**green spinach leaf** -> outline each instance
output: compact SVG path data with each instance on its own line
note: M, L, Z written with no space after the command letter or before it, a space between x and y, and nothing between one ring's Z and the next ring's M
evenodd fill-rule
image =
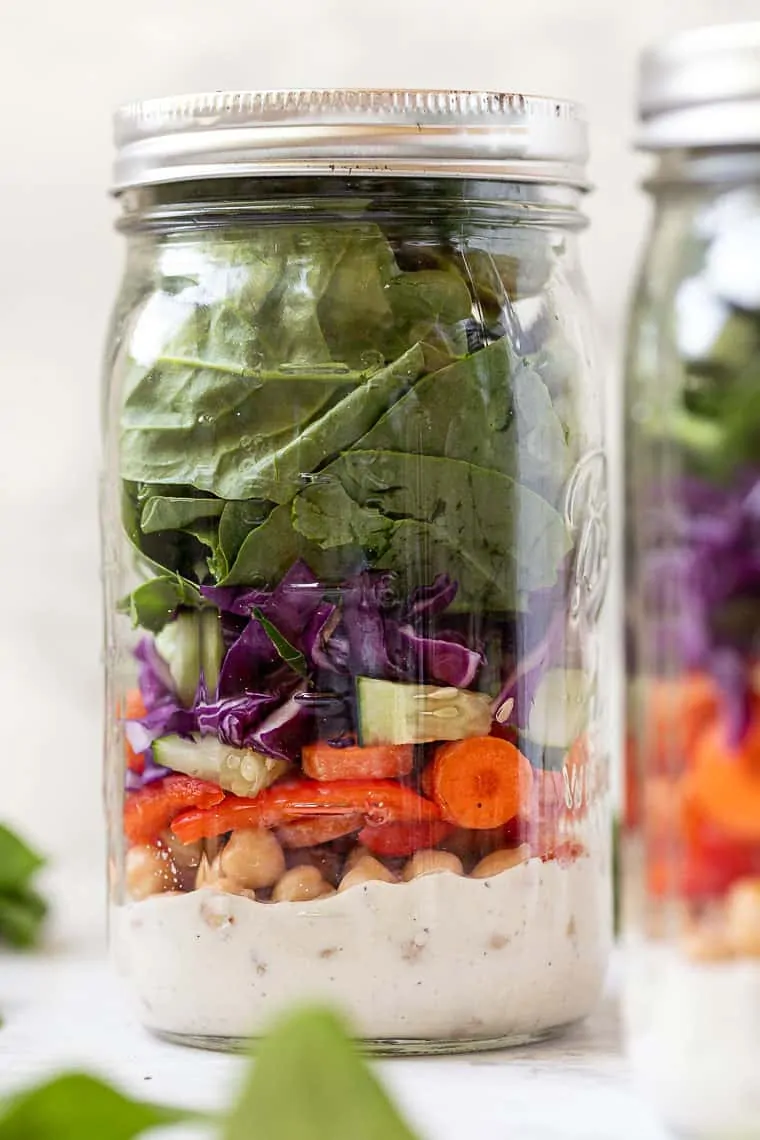
M129 1099L105 1083L87 1074L72 1073L57 1077L43 1084L21 1092L0 1103L0 1140L131 1140L149 1130L172 1125L183 1121L204 1119L202 1113Z
M321 580L327 582L339 582L355 573L365 565L364 553L357 546L343 546L335 550L324 549L296 531L293 525L290 503L275 508L263 523L250 532L241 545L235 561L221 585L253 585L262 584L275 585L298 558L304 560Z
M225 503L220 499L191 497L159 496L153 495L145 501L140 522L140 529L146 534L170 530L188 530L200 520L212 519L221 516Z
M353 544L369 552L381 552L386 549L395 524L379 510L362 506L349 495L344 486L333 477L325 476L323 480L305 489L295 500L293 506L293 525L298 532L324 549Z
M374 566L400 571L409 587L421 585L445 571L461 583L455 606L461 610L515 610L523 608L527 592L554 585L560 564L571 546L563 518L544 499L508 476L460 460L388 451L355 451L344 454L331 470L359 505L375 508L397 522L387 548Z
M303 486L302 475L312 473L326 461L352 445L369 429L378 418L420 375L424 366L423 350L417 344L395 362L371 376L304 429L296 438L264 457L255 470L249 467L247 480L250 492L260 498L280 503L289 502Z
M222 1133L222 1140L366 1140L416 1140L414 1135L377 1079L357 1053L340 1021L330 1012L310 1010L285 1018L261 1044L239 1100Z
M38 938L43 920L47 912L47 903L32 885L32 880L44 864L44 859L16 834L4 825L0 825L0 940L18 948L24 948L34 945Z
M303 676L307 675L305 656L294 646L287 639L272 622L268 620L259 607L253 607L252 616L259 622L274 646L280 658L296 672Z
M183 606L196 607L203 606L203 599L199 589L177 575L162 575L154 578L140 585L118 603L118 611L130 615L133 627L140 627L157 634L171 620L178 609Z
M516 360L506 339L501 340L422 379L379 420L357 446L363 450L392 450L458 459L511 476L555 501L569 472L570 460L561 423L554 412L548 392L538 373Z

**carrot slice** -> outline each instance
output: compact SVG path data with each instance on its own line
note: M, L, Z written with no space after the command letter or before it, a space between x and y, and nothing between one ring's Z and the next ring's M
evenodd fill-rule
M141 693L139 689L132 689L127 692L125 699L125 709L124 720L138 720L146 716L147 712ZM135 752L129 741L125 738L124 747L126 765L132 771L139 774L144 771L145 763L145 758L143 754ZM117 702L116 711L117 717L121 718L120 707L120 702Z
M530 763L512 743L490 736L469 738L445 745L437 750L430 779L433 797L440 808L444 818L462 827L476 829L489 829L505 824L529 805L533 778Z
M685 793L702 815L716 824L729 836L750 841L760 840L760 711L755 708L752 722L738 750L732 749L725 737L723 726L719 723L712 725L704 732L695 749L693 766L686 777Z
M139 720L146 716L147 712L141 693L139 689L131 689L126 693L125 700L125 711L124 718L128 720Z
M412 771L414 754L413 746L408 744L392 745L336 747L321 741L304 747L302 754L302 765L305 775L320 781L360 780L404 777Z
M359 842L374 854L389 857L400 857L409 855L420 849L434 848L453 832L453 826L449 823L442 821L422 822L393 822L379 826L367 826L360 832Z
M362 827L364 820L362 814L351 814L353 815L318 817L299 819L280 827L277 832L277 837L283 847L290 849L297 849L321 845L354 833Z
M639 777L654 770L661 772L679 770L687 765L696 745L707 727L716 720L719 707L719 700L714 682L706 673L693 672L674 679L651 679L643 693L642 724L633 726L628 762ZM629 779L636 778L632 773ZM643 747L644 753L638 754Z
M127 795L124 807L124 829L127 839L133 844L154 842L178 815L188 808L207 809L223 800L226 794L219 788L205 781L175 773L152 783L138 791Z

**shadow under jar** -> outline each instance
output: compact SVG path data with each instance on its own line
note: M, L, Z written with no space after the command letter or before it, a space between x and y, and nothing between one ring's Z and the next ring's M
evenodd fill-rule
M103 512L107 633L107 771L113 943L149 1029L189 1044L231 1049L258 1035L281 1006L310 997L337 1004L369 1047L394 1053L469 1050L533 1040L588 1014L601 988L610 934L606 751L597 625L606 579L606 493L600 391L592 367L586 295L576 253L586 129L572 105L470 92L342 92L219 95L163 100L128 108L117 117L119 225L128 242L126 274L113 319L106 378Z
M644 58L641 89L642 147L657 155L649 185L656 208L631 317L627 389L628 802L626 819L628 964L627 1009L630 1054L639 1080L677 1135L702 1140L752 1140L760 1135L760 568L760 24L698 29L657 47Z

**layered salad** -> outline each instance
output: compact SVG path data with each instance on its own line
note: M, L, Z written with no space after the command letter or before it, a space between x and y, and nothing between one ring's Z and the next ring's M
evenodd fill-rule
M678 360L676 392L661 384L662 398L640 422L642 444L635 473L634 556L638 559L637 588L630 592L632 625L638 632L631 690L628 821L631 834L643 836L641 867L645 891L639 921L646 940L631 983L631 1019L636 1063L663 1106L668 1120L686 1136L760 1136L760 1096L757 1079L760 1050L760 419L760 198L755 192L721 192L695 216L695 240L685 253L690 266L676 292L674 314Z
M119 663L112 700L123 850L114 855L117 944L149 1027L180 1038L226 1044L256 1033L274 1009L302 995L332 999L347 1009L359 1034L377 1042L460 1043L526 1039L584 1016L601 986L609 925L605 755L596 731L595 622L605 583L604 482L593 388L554 302L563 289L563 242L549 230L465 240L446 233L412 243L397 226L381 225L363 215L336 223L270 224L156 239L144 290L125 316L115 363L122 564L134 575L110 619Z

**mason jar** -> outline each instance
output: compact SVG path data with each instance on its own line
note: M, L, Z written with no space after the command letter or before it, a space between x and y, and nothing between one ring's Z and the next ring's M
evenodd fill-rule
M701 29L677 36L643 58L640 145L656 157L649 184L655 207L631 318L627 387L627 410L628 802L626 825L629 956L628 1025L631 1056L639 1079L679 1135L703 1138L760 1137L760 561L760 24Z
M127 249L125 278L115 307L106 372L103 513L107 639L107 774L113 943L147 1026L164 1037L224 1049L256 1036L283 1004L316 998L339 1006L370 1047L399 1052L479 1049L535 1039L588 1014L600 991L611 930L604 674L599 669L598 623L607 570L605 463L599 379L593 370L586 292L576 253L584 182L585 126L573 105L551 100L466 92L337 91L223 94L164 99L126 108L117 118L116 192Z

